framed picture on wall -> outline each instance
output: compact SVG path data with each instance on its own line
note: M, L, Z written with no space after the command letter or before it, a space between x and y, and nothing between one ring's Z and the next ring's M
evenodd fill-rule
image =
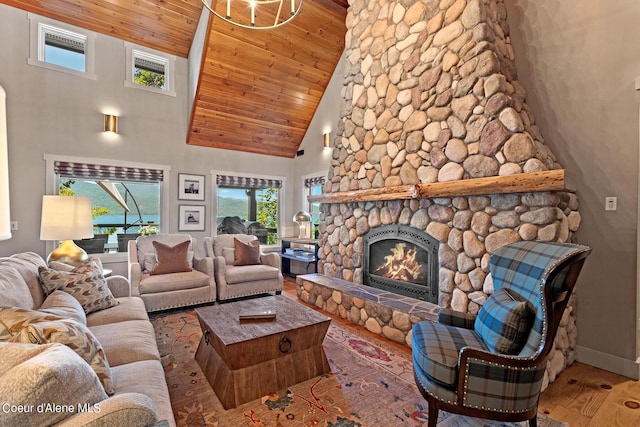
M200 175L186 174L178 173L178 200L190 200L205 201L205 175Z
M205 206L191 205L179 205L179 217L178 231L205 231L205 222L206 218L205 213Z

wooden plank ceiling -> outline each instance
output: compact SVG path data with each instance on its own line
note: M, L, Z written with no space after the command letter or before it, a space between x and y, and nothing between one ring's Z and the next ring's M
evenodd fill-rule
M249 30L231 25L211 14L208 34L195 101L192 107L191 122L186 139L188 144L287 157L294 157L344 48L345 24L347 0L304 0L302 11L291 23L275 30ZM1 0L4 4L181 57L188 57L203 6L199 0Z

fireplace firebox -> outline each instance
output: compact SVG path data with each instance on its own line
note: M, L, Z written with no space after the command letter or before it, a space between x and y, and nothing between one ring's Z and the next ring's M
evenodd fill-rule
M438 300L438 241L423 231L413 227L398 225L386 225L371 230L364 237L363 245L364 265L363 284L398 294L437 304Z

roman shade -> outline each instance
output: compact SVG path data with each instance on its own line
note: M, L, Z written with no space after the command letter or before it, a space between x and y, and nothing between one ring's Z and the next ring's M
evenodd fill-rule
M325 177L323 176L318 176L316 177L307 178L304 180L304 184L305 188L309 188L316 185L324 185L325 181Z
M242 188L264 189L269 188L282 188L282 181L275 179L269 179L245 177L240 176L222 175L216 175L216 184L219 186Z
M74 162L58 161L54 161L54 172L62 178L82 178L98 180L107 180L137 182L148 183L155 183L163 181L164 171L159 169L141 168L107 165Z

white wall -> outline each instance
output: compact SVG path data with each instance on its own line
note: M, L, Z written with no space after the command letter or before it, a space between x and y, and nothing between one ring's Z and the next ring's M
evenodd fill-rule
M581 226L576 236L579 242L591 246L593 250L578 281L578 359L583 362L637 378L636 360L638 193L638 114L640 94L634 87L634 81L640 74L640 3L636 0L594 0L586 2L582 0L505 0L519 79L528 91L527 102L532 108L545 140L567 171L568 187L576 189L580 200ZM618 211L604 211L604 199L608 196L617 196Z
M294 176L295 181L301 185L304 176L312 174L318 176L327 174L330 166L330 162L333 150L333 140L340 117L340 109L342 98L342 90L344 82L344 67L345 59L343 53L334 72L312 119L299 149L305 152L303 156L296 156ZM301 186L294 196L294 206L296 210L307 209ZM331 133L331 148L324 150L323 141L323 135L326 131ZM295 212L292 213L288 218L292 218Z
M125 73L125 50L123 41L99 33L95 39L97 81L27 65L29 46L29 22L26 12L0 4L0 57L3 63L0 72L0 83L7 91L7 117L12 221L19 221L19 230L13 232L13 239L0 242L0 257L20 251L34 251L45 256L45 243L39 239L41 200L45 190L44 153L170 165L170 210L169 232L177 232L178 204L205 204L208 217L212 211L212 188L210 170L220 170L265 175L284 176L286 180L284 216L291 218L295 212L292 204L294 192L294 160L277 157L186 145L188 107L188 60L178 57L176 65L176 97L168 96L124 87ZM204 203L178 202L176 186L178 173L200 174L206 177L206 199ZM119 135L114 139L102 133L103 112L107 107L119 114ZM208 222L206 232L193 232L201 244L203 236L212 234L212 221Z

